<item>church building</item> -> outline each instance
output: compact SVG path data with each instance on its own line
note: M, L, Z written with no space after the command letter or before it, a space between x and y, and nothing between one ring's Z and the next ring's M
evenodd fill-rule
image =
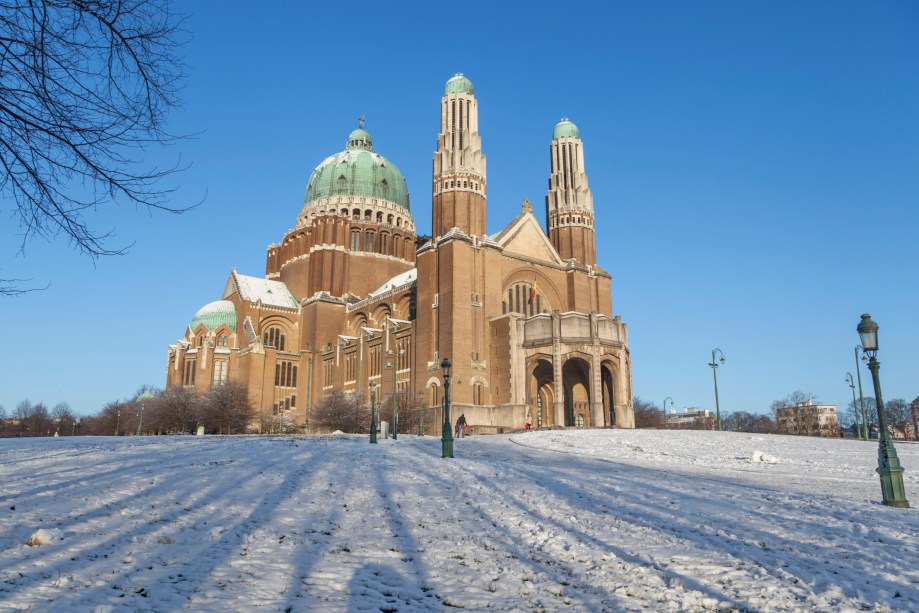
M324 159L310 175L303 205L292 228L267 249L266 273L262 278L231 271L220 300L202 307L168 353L166 384L204 391L231 380L247 387L255 409L308 427L311 408L330 390L352 391L369 400L372 382L378 400L391 397L395 388L399 406L435 408L443 403L442 359L451 360L450 398L453 418L464 413L469 425L487 430L522 428L528 417L533 427L634 427L630 360L626 325L612 311L611 275L596 263L595 212L585 168L585 150L577 126L565 118L555 126L550 143L544 227L527 199L510 225L490 235L487 230L487 171L479 128L479 109L472 82L460 73L447 81L440 103L440 122L431 181L432 228L420 235L412 218L406 181L396 165L375 151L370 134L362 126L350 133L344 150ZM424 427L428 434L440 434L440 423L429 412Z

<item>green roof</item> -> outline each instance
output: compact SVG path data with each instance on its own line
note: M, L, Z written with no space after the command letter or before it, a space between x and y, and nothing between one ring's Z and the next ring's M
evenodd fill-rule
M213 330L225 323L235 332L237 331L237 318L234 304L230 301L224 300L220 300L208 304L201 308L195 315L189 326L193 331L202 322L209 330Z
M562 138L579 138L579 131L576 125L572 123L566 118L562 118L560 122L555 126L553 136L553 141Z
M361 195L387 200L409 209L409 197L407 185L404 177L396 165L372 150L372 140L370 134L362 129L356 129L349 136L346 150L326 158L313 172L308 182L304 204L320 199L340 195Z
M461 73L457 73L456 75L447 81L444 91L444 95L455 93L463 93L473 95L474 93L474 87L470 80Z

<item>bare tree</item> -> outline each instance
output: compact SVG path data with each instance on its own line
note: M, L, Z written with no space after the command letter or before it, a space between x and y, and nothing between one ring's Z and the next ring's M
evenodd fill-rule
M666 417L661 409L659 409L652 403L644 401L636 395L633 399L633 403L636 428L660 428L664 427Z
M900 437L906 439L911 420L910 408L905 399L893 399L885 402L884 406L888 427L893 435L895 433Z
M150 167L142 161L142 153L152 145L164 145L176 139L164 128L168 113L179 105L178 88L184 70L178 53L182 43L182 17L170 10L170 0L0 0L0 194L15 205L14 214L23 230L21 251L34 235L49 239L63 235L77 251L94 258L125 253L126 247L109 247L110 232L93 229L84 217L101 206L123 202L174 213L186 210L168 205L173 188L159 187L161 179L180 169L178 165L167 168ZM0 281L0 295L18 294L19 279Z
M57 431L65 433L72 432L72 425L75 419L75 416L68 403L64 402L59 403L52 409L51 416L57 428Z
M208 427L216 430L217 434L233 434L245 432L255 414L249 396L248 389L244 386L231 382L223 385L215 386L202 400L201 421Z
M369 433L370 419L370 406L356 394L339 390L331 390L322 397L314 406L311 417L311 429L321 432L331 432L339 430L348 433Z
M161 394L154 403L155 423L159 430L168 433L189 433L195 431L199 421L199 411L201 406L200 397L194 389L177 386L168 389Z
M774 433L776 430L775 422L767 415L750 413L745 411L736 411L725 416L722 421L723 429L732 431L760 433Z
M18 436L20 437L24 436L32 407L31 403L28 399L24 399L18 403L12 415L12 419L18 432Z

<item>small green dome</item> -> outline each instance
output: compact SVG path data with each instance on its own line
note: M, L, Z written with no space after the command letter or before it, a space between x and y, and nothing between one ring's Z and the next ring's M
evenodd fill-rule
M444 95L455 93L463 93L473 95L474 93L474 87L470 80L461 73L457 73L456 75L447 81L444 91Z
M199 324L203 323L209 330L213 330L225 323L235 332L237 331L237 318L234 304L230 301L224 300L220 300L208 304L201 308L195 315L190 324L190 327L193 331Z
M372 150L372 140L370 134L361 128L355 130L349 135L347 147L349 149L354 148L365 149Z
M569 121L568 118L562 118L560 122L554 127L553 140L564 138L579 138L579 131L576 125Z
M339 195L357 195L383 199L400 205L409 210L409 196L406 180L396 165L372 150L372 139L368 132L359 128L351 133L345 150L327 158L313 171L308 182L304 203Z

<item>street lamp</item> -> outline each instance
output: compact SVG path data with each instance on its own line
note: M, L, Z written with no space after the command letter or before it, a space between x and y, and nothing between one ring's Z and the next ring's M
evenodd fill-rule
M906 498L902 475L903 471L887 428L885 411L882 399L878 372L880 364L876 359L878 348L878 324L872 320L870 314L863 314L857 328L864 352L869 358L868 367L872 375L874 387L879 429L878 473L880 478L882 492L883 504L896 507L909 508L909 504Z
M851 389L853 397L853 406L855 417L855 424L856 438L859 434L859 416L858 405L856 401L854 380L850 372L847 372L845 380Z
M139 436L143 435L142 434L142 422L145 405L143 402L140 409L140 412L139 422L137 434Z
M424 394L423 390L419 389L418 395L419 395L418 407L419 415L419 436L424 436Z
M444 419L442 429L442 458L453 458L453 438L452 425L450 421L450 403L449 390L451 371L452 366L449 359L445 357L441 363L444 382Z
M120 420L120 414L121 412L120 407L117 411L116 425L115 434L116 437L119 436Z
M668 396L664 399L663 404L663 409L665 420L666 420L667 413L667 409L666 404L667 406L667 401L670 400L671 407L672 407L674 403L672 398Z
M370 436L369 442L373 444L377 444L377 438L375 414L375 398L376 382L371 379L369 386L370 386L371 400L371 413Z
M722 429L722 423L720 413L720 409L717 382L717 369L719 365L716 359L716 353L720 355L720 364L724 364L726 361L722 351L718 348L712 349L712 362L708 364L713 370L716 407L716 412L717 428L720 432Z
M860 374L860 369L858 355L860 350L864 351L863 346L861 345L856 345L854 349L858 384L859 388L859 395L862 417L863 436L864 440L868 440L869 436L868 434L867 417L862 389L862 386ZM862 358L865 362L865 357L863 354ZM856 413L858 412L858 408L856 406Z
M393 439L397 441L398 425L398 397L396 377L397 375L397 364L396 357L392 350L387 350L385 355L390 360L387 364L387 368L391 368L393 375L393 398L392 402L393 408ZM398 351L398 357L405 355L405 350L400 348Z

